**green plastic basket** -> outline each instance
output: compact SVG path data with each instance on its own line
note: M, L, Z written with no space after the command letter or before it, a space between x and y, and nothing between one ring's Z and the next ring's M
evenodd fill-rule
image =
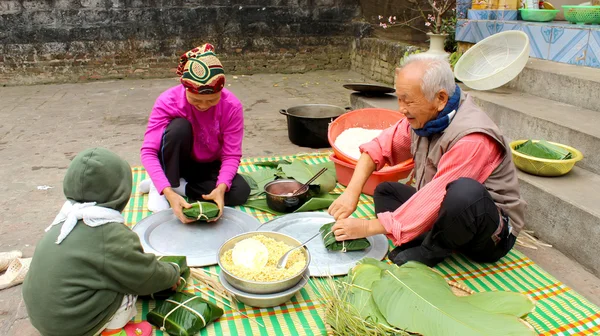
M564 5L562 7L564 11L565 19L571 23L580 24L600 24L600 6L570 6Z
M556 16L560 11L558 10L536 9L519 9L521 16L522 20L526 21L543 22L548 22L553 21Z

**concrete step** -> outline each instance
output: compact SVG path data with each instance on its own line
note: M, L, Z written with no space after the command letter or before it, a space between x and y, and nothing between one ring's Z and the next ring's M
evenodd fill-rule
M595 111L600 112L600 98L597 96L600 91L600 69L572 65L530 58L530 60L520 75L515 79L506 86L521 92Z
M523 197L529 204L526 214L526 228L534 231L536 236L552 245L584 266L597 276L600 276L600 260L597 256L597 246L600 233L600 175L577 167L564 177L550 178L536 177L519 171L519 178ZM497 93L477 92L478 97L487 104L485 108L492 107L493 111L486 110L501 126L509 138L531 137L538 135L557 134L562 139L548 138L559 142L569 143L573 142L586 143L580 139L596 139L600 138L593 128L594 124L599 125L598 120L591 116L600 117L589 110L586 115L552 112L558 110L556 106L566 106L559 103L549 104L547 100L527 95L528 103L514 102L520 98ZM350 97L352 109L373 107L392 109L397 109L395 96L371 98L354 94ZM502 101L507 107L495 106ZM600 146L599 141L594 149L596 153ZM591 156L599 154L588 154L588 159L595 160ZM553 120L562 116L565 120ZM578 121L587 119L587 124ZM563 126L576 124L571 128ZM524 131L513 131L518 128ZM589 135L579 132L593 133Z
M473 96L475 100L501 129L506 137L513 140L522 139L543 139L569 145L581 151L585 158L576 165L600 175L600 113L593 111L519 92L511 89L502 88L491 91L467 91Z
M522 197L528 204L526 214L526 227L534 231L534 235L551 244L560 251L571 257L592 271L595 275L600 276L600 258L598 258L598 244L600 237L600 175L575 167L570 173L564 176L555 178L548 178L533 176L519 171L519 177Z

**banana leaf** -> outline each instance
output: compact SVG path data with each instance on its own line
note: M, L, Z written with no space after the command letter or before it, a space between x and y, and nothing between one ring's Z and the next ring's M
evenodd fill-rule
M147 321L172 336L190 336L195 335L201 331L207 325L221 317L224 313L222 309L210 302L206 301L199 297L185 293L175 293L172 297L168 298L147 314Z
M277 169L269 168L261 169L252 172L244 173L240 174L246 181L249 185L251 189L250 197L264 192L264 188L266 184L276 179Z
M363 250L371 246L370 242L365 238L341 241L337 241L331 229L335 223L330 223L322 226L319 230L321 234L324 244L327 249L331 251L342 251L342 252Z
M538 142L534 142L531 140L527 140L526 142L515 147L515 150L523 154L535 157L544 159L559 160L566 160L572 158L572 154L567 150L563 148L551 144L544 140Z
M159 256L157 259L160 261L174 263L178 265L180 270L180 283L176 290L169 288L156 293L141 297L142 299L155 300L164 300L168 298L178 292L182 292L187 286L190 279L191 271L187 264L187 260L185 256Z
M316 196L309 200L294 212L307 212L319 210L326 209L341 195L337 194L327 194L329 193ZM256 199L247 201L243 206L252 208L279 216L284 214L271 209L267 204L265 197L261 199Z
M194 219L205 222L213 219L218 217L220 211L218 207L215 203L209 202L202 202L198 202L192 203L192 207L188 209L183 209L183 213L187 218Z
M279 165L284 164L290 164L293 162L288 160L282 159L283 160L271 161L258 162L252 163L256 166L263 167L277 168Z
M385 318L381 313L375 302L371 293L371 290L373 283L381 279L381 269L374 265L368 264L359 264L353 268L348 275L348 286L350 286L348 300L356 309L361 318L376 324L381 324L389 326Z
M373 298L381 313L390 325L414 333L431 336L451 336L492 335L513 336L536 335L537 333L524 323L518 316L522 316L524 312L531 312L534 306L533 302L525 295L507 292L490 292L478 298L459 297L452 293L451 289L442 276L423 264L411 262L394 269L385 269L381 274L381 280L374 282L371 289ZM511 303L504 307L496 307L507 302Z
M313 184L320 187L319 193L328 193L334 190L337 183L334 163L330 161L328 162L312 165L310 165L301 160L295 160L290 164L282 164L278 167L287 178L292 178L303 184L307 182L317 173L323 168L327 168L327 171L318 178Z

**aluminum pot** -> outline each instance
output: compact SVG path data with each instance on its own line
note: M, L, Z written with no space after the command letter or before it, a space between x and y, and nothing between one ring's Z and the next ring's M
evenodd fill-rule
M288 135L290 141L296 145L303 147L316 148L326 148L330 147L328 140L328 127L330 123L338 117L351 109L349 106L345 108L333 105L321 104L306 104L292 107L287 109L280 110L280 113L287 117Z
M244 292L232 286L225 279L222 272L219 276L221 283L226 290L234 295L238 301L252 307L265 308L278 306L287 302L306 285L310 276L309 270L307 270L301 279L296 285L289 289L279 293L265 294L252 294Z
M233 248L237 242L258 235L262 235L283 242L292 247L300 246L301 242L290 236L276 232L264 232L249 232L238 235L225 242L220 248L218 254L218 264L221 269L221 273L227 282L232 286L240 290L249 294L264 294L279 293L287 290L298 284L307 270L311 260L310 253L306 247L299 248L304 254L307 262L305 267L296 275L291 278L277 281L267 282L260 282L242 279L234 275L224 268L221 262L221 258L225 252Z
M267 183L264 190L266 194L267 204L271 209L278 212L287 213L293 212L302 206L309 198L308 188L295 196L289 196L295 191L302 187L302 184L295 180L291 179L280 179Z

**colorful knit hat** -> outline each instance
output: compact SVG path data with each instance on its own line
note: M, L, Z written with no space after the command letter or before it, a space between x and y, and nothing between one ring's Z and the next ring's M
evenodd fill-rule
M205 44L189 51L182 55L180 59L180 63L177 70L177 74L181 76L180 82L192 93L205 94L213 94L221 91L224 86L225 80L224 71L222 65L214 53L214 47L210 44Z

